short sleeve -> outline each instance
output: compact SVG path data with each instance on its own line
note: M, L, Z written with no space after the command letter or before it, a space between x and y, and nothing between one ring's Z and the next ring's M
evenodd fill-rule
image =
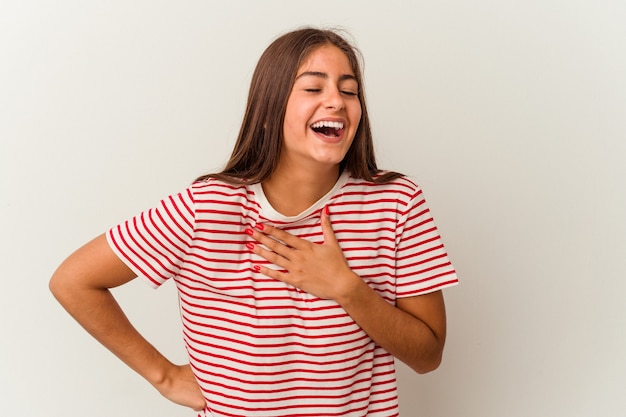
M179 274L180 270L193 239L195 219L194 202L192 188L164 199L155 207L111 228L106 234L109 245L119 258L140 277L144 279L152 286L156 288L169 279Z
M455 270L449 258L430 211L424 198L421 188L414 184L415 188L405 212L401 213L398 225L396 239L396 298L408 297L436 291L457 284L458 280Z

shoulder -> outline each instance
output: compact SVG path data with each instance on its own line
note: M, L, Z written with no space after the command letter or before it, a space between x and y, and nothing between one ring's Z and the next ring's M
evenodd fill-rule
M208 178L194 182L189 188L190 194L198 210L220 210L224 211L237 210L247 210L251 209L255 210L258 205L255 198L254 185L250 184L235 184L216 178Z
M232 196L240 194L241 195L248 195L250 192L249 185L243 184L233 184L217 178L208 178L196 181L189 187L192 194L196 196L215 194L216 195Z
M413 178L403 174L399 174L390 178L389 180L384 180L384 177L389 175L391 171L379 171L374 177L374 181L369 181L365 179L350 177L348 181L347 186L355 187L369 190L373 192L392 193L397 194L399 197L404 196L408 200L413 199L416 195L421 194L421 188ZM377 180L383 179L383 181L379 181Z

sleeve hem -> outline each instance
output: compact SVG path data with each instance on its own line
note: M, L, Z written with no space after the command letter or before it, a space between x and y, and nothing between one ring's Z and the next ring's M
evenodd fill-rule
M150 278L146 276L119 248L115 243L114 239L111 234L112 230L110 229L106 234L106 239L110 247L115 254L127 267L131 269L140 280L145 283L152 288L156 289L160 287L162 283L157 282Z
M401 292L396 293L396 299L412 297L431 293L449 288L455 286L459 284L458 278L454 275L447 280L443 282L438 283L431 286L418 289Z

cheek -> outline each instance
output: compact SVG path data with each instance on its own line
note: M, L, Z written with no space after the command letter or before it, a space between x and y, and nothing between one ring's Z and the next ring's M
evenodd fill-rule
M362 114L362 110L361 106L360 101L357 100L353 107L350 108L350 114L351 118L354 122L353 121L354 125L358 127Z
M302 131L308 128L309 117L311 112L308 108L300 103L296 103L290 102L287 106L285 114L284 125L284 129L287 130L288 129L292 131Z
M298 123L293 111L289 111L289 108L285 114L283 125L283 134L288 137L297 131Z
M360 124L362 113L360 105L359 107L354 110L350 116L351 116L352 123L354 132L356 132Z
M305 123L292 118L293 119L285 119L283 126L283 133L285 140L295 140L301 137L306 134L307 127Z

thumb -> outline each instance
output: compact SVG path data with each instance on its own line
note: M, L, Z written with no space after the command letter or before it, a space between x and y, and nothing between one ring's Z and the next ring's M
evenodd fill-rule
M331 244L336 245L338 244L336 239L330 218L330 212L328 204L322 211L321 220L321 224L324 240L324 244Z

